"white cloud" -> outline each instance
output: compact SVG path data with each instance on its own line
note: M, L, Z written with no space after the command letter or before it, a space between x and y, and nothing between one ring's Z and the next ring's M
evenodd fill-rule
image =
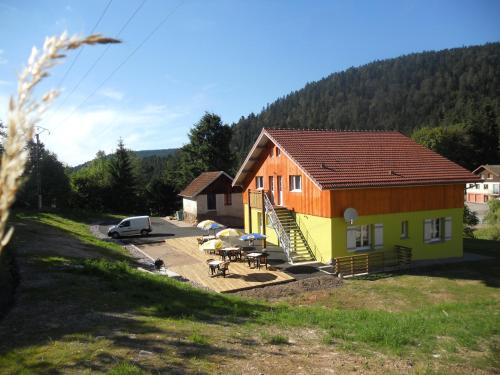
M4 50L0 49L0 65L7 64L8 60L3 56L4 54Z
M120 91L110 88L104 88L99 91L99 94L105 97L113 100L120 101L123 99L124 95L124 93Z
M54 113L50 111L45 115L46 120L40 124L50 130L50 135L45 135L42 140L51 151L55 152L62 161L70 165L76 165L92 159L98 150L103 150L108 153L113 152L116 147L118 138L122 137L127 148L135 150L178 147L187 140L187 128L176 124L182 123L186 124L185 118L190 114L174 110L162 105L146 105L137 109L126 107L96 107L78 111L71 115L72 108L64 108Z

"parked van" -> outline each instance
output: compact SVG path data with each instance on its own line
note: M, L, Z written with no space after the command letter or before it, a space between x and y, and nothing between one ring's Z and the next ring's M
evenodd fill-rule
M118 225L111 226L108 231L108 236L116 239L122 236L140 235L145 236L149 234L152 230L151 226L151 222L149 216L139 216L135 217L131 217L123 219Z

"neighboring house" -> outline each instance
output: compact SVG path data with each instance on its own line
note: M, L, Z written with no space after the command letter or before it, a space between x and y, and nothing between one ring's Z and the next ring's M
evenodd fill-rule
M482 181L478 183L472 183L467 185L466 201L473 203L486 203L492 199L498 199L500 196L500 165L482 165L472 172L480 177Z
M246 232L265 232L269 242L281 245L291 262L314 260L328 262L337 257L381 250L393 249L396 244L412 248L413 259L427 259L462 256L462 227L465 184L479 181L479 177L456 164L416 143L399 132L263 129L235 177L233 185L243 187L245 227Z
M226 225L237 226L242 226L243 222L242 191L240 187L232 187L233 178L223 171L216 171L214 172L205 172L201 174L196 178L182 191L179 194L183 199L184 220L194 222L211 219Z

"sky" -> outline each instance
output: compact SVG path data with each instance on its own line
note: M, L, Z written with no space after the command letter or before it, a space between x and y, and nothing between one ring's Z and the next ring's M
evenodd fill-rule
M40 125L48 129L40 135L41 141L65 163L73 166L92 159L98 151L113 152L120 136L128 148L136 150L179 147L188 142L188 132L206 111L219 114L224 122L230 124L252 112L257 113L267 104L306 84L347 68L409 53L481 44L500 41L500 0L449 1L401 0L395 1L243 0L0 0L0 119L5 119L8 98L16 89L16 77L25 64L33 45L42 46L45 36L59 34L66 30L71 34L86 35L93 31L121 39L120 45L84 47L80 52L72 52L63 65L57 66L38 91L40 95L51 88L59 88L60 96L45 115Z

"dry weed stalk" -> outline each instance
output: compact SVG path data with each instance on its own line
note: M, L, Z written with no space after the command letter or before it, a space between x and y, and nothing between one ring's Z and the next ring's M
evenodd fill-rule
M5 231L10 209L15 200L16 193L21 185L21 180L28 158L27 144L32 138L35 124L40 120L41 116L51 102L57 95L57 90L51 90L38 99L33 97L33 91L43 78L48 77L48 71L57 64L65 57L64 51L73 50L85 45L116 43L121 41L99 35L91 35L84 38L75 36L69 37L66 32L59 36L46 37L42 51L39 51L33 47L28 63L19 76L18 83L17 95L10 98L7 116L7 137L4 143L4 150L1 161L0 180L0 253L11 238L13 231L12 226L6 233Z

